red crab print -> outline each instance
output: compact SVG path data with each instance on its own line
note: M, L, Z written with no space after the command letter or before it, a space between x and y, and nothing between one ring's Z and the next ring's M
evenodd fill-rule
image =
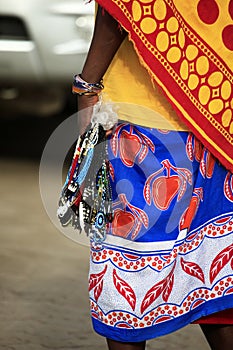
M185 193L187 186L187 181L191 186L192 182L192 174L188 169L184 168L180 168L174 167L168 159L161 161L162 168L157 171L149 176L145 184L144 189L144 197L147 204L151 205L151 197L153 197L154 204L158 209L163 210L167 210L169 207L173 199L177 196L177 200L179 201ZM163 176L157 176L161 173L165 170L167 175ZM176 174L171 175L171 170Z
M127 130L122 130L127 124L120 124L116 129L114 135L112 136L110 144L111 144L112 151L115 157L119 154L122 161L127 167L133 167L137 157L139 164L143 161L148 153L148 147L154 152L155 148L153 142L144 134L138 131L131 125L129 133Z
M148 217L146 213L138 207L134 206L127 201L125 194L119 194L119 201L114 203L113 206L121 205L121 207L123 203L124 209L118 208L114 210L114 218L112 224L112 231L113 235L120 236L126 238L131 234L131 238L134 239L136 238L143 224L146 229L148 226Z
M180 230L186 229L187 228L189 230L194 217L195 217L196 213L200 203L200 201L203 201L203 189L201 188L195 188L193 192L194 194L192 197L189 205L184 212L181 217L179 226Z

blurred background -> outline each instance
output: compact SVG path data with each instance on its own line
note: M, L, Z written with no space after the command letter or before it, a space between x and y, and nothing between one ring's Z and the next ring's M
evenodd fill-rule
M76 110L76 99L71 93L71 85L74 74L80 72L88 49L92 34L94 17L94 2L86 3L82 0L48 0L0 0L0 96L1 130L5 130L0 141L0 147L2 154L21 155L25 157L40 157L43 145L56 124ZM21 127L27 135L23 143L23 137ZM14 139L18 146L15 148Z
M39 185L39 169L40 159L47 140L60 123L76 111L76 98L70 93L73 75L80 72L91 40L94 20L94 2L79 0L0 0L0 172L0 290L0 349L19 350L66 349L105 349L105 340L93 333L90 320L87 286L88 272L88 247L73 242L62 235L49 219L41 201ZM197 325L190 326L171 335L149 342L148 349L181 349L195 349L198 341L198 349L209 349Z

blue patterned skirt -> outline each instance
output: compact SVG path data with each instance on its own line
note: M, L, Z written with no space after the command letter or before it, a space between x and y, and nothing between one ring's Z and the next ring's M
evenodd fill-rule
M108 144L113 202L114 219L108 230L107 237L101 245L91 241L90 282L89 286L92 321L96 332L110 339L125 342L138 342L170 333L204 316L233 307L233 175L220 165L217 161L191 133L152 129L124 123L119 123Z

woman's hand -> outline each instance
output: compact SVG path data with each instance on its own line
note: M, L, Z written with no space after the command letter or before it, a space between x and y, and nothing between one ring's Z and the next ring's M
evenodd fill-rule
M93 113L93 107L98 101L98 96L97 94L95 95L86 95L78 96L78 131L81 136L85 131L88 125L90 124L92 115Z
M86 95L78 96L78 131L79 135L81 135L85 132L88 125L90 124L93 112L93 106L97 103L99 99L97 94L95 95ZM111 134L113 129L111 129L106 131L106 136L110 135Z

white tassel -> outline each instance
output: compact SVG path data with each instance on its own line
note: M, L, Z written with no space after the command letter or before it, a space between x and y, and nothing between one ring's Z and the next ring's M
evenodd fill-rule
M92 124L97 123L101 124L104 130L108 130L112 128L117 123L118 119L116 111L116 108L113 103L109 102L104 102L101 96L99 100L95 105L94 104L92 119L91 118Z

